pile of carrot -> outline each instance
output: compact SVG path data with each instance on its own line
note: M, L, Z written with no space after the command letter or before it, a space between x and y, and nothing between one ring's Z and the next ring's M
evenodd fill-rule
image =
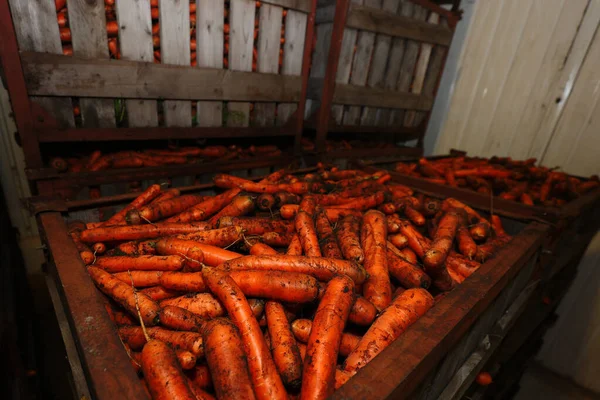
M469 277L486 260L512 239L495 215L489 219L455 199L437 200L414 192L408 187L393 183L389 174L319 167L315 172L296 177L281 169L257 182L221 173L213 177L218 195L186 194L152 185L107 221L90 223L72 222L68 229L95 285L108 297L106 308L116 327L129 357L153 399L276 398L325 399L401 335L434 305L435 301Z
M50 161L50 166L58 172L100 171L110 169L147 167L201 162L205 160L236 160L259 156L264 157L276 157L281 155L282 151L273 145L253 146L243 149L236 145L227 146L185 147L162 149L151 149L139 151L121 151L113 153L105 154L98 150L87 156L77 158L73 157L69 158L53 157Z
M422 158L417 162L400 162L396 164L395 170L403 174L420 177L434 183L469 189L480 193L494 195L506 200L516 201L528 205L538 205L556 207L561 206L574 199L588 192L600 187L600 180L596 174L588 179L582 179L547 167L534 165L538 162L535 158L519 161L508 158L493 157L489 159L460 156L430 160Z

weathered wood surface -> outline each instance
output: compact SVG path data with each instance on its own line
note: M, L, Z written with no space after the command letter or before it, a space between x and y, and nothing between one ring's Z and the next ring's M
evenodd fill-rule
M266 4L270 4L293 10L303 11L301 12L305 13L309 13L311 10L311 4L310 0L265 0L260 2Z
M334 96L334 102L340 104L390 108L399 107L411 109L427 111L432 108L434 99L432 97L419 95L407 92L399 92L361 86L345 84L336 84L336 88Z

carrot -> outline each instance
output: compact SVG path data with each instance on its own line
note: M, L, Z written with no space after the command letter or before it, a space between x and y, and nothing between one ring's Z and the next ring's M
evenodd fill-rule
M407 290L399 285L394 292L392 297L395 299L401 294L405 291ZM446 292L441 292L444 293Z
M80 237L81 233L78 231L74 232L71 232L70 235L73 242L79 253L81 260L87 265L92 264L96 258L94 254L88 246L81 242Z
M94 265L108 272L119 272L131 270L140 271L161 271L178 270L182 268L184 259L178 256L163 256L144 255L136 257L124 256L104 257L98 258Z
M275 199L274 195L265 193L258 196L258 197L256 201L257 208L261 210L266 211L272 210L275 206Z
M212 378L209 367L206 365L198 364L190 371L188 371L187 375L199 388L208 390L213 388ZM205 336L206 328L203 331L203 342L205 345L205 356L208 360L209 353L213 350L212 344L209 338ZM210 329L210 328L207 322L207 328ZM240 343L239 349L241 349L241 345ZM217 321L218 319L212 320ZM231 323L228 321L229 325Z
M196 232L189 234L184 234L175 236L179 239L196 241L204 244L221 247L227 247L242 239L242 229L236 226L227 227Z
M406 248L399 249L397 253L400 256L405 260L414 265L416 265L418 262L415 252L408 247L404 247Z
M284 309L279 302L267 301L265 309L268 331L271 341L270 346L275 364L284 384L289 387L295 389L299 388L301 384L302 374L302 361L296 340L293 335Z
M160 302L160 306L164 307L169 305L183 308L203 318L208 319L222 316L224 312L222 305L214 296L209 293L191 293L178 297L166 299Z
M520 199L520 201L524 204L532 206L534 205L534 202L530 194L526 193L522 193Z
M261 235L267 232L292 233L294 232L294 226L291 222L283 220L274 220L271 218L251 217L247 218L243 217L234 217L226 216L220 218L218 222L218 228L233 226L241 227L246 235Z
M205 268L202 272L209 289L217 296L227 310L229 316L240 332L243 346L248 362L252 382L257 398L264 399L288 398L282 382L258 324L243 293L233 279L223 272L212 268Z
M237 195L231 202L216 214L211 217L207 222L212 226L216 226L220 218L224 216L242 216L254 210L254 200L251 196L247 195Z
M344 258L350 260L362 263L364 259L364 254L360 244L358 235L360 222L356 217L350 215L343 218L337 232L337 236Z
M354 283L348 276L337 276L328 283L325 293L316 311L307 345L306 359L304 364L302 385L300 399L325 399L333 393L334 388L336 364L342 337L342 333L349 315L354 299Z
M425 217L418 211L412 207L407 205L408 206L405 206L403 211L404 211L405 216L414 224L418 226L423 226L425 223Z
M299 204L301 199L300 198L297 194L292 193L288 192L277 192L273 194L273 196L275 200L275 207L281 207L282 205L291 204Z
M183 374L178 363L176 356L172 349L166 344L158 340L150 340L144 347L142 351L142 370L150 392L153 399L197 400L195 396L190 389L186 378Z
M352 215L357 217L361 217L362 215L361 211L356 210L340 208L324 208L326 214L330 222L334 223L345 216ZM280 216L284 219L290 219L294 218L298 214L299 206L295 204L285 204L280 209Z
M150 298L155 301L159 301L176 297L181 295L182 293L178 291L167 289L161 286L150 287L142 290L139 292L146 295Z
M444 214L440 220L429 249L425 254L423 258L423 261L428 271L430 271L435 275L437 275L437 270L442 266L452 247L457 230L461 223L461 216L457 210L450 210Z
M397 338L411 325L415 322L431 308L434 303L434 299L425 289L408 289L401 294L382 312L362 338L357 346L351 354L349 354L344 363L344 370L353 374L359 369L363 367Z
M293 235L290 244L287 249L286 254L287 255L299 256L303 254L302 245L299 237L297 234Z
M503 226L501 218L497 215L496 214L492 214L490 218L492 228L496 236L508 236L508 235L504 229Z
M214 396L200 388L192 381L188 378L187 377L187 381L190 388L196 399L197 400L217 400ZM190 6L191 6L196 3L191 3ZM194 15L196 14L191 14Z
M161 271L131 271L129 272L119 272L114 274L113 276L124 282L137 288L155 286L160 284L160 278L163 272Z
M159 279L159 284L165 288L173 290L188 292L206 292L206 287L200 272L164 272Z
M191 240L187 240L172 238L164 238L155 243L159 253L163 252L166 253L170 251L177 251L178 248L184 249L192 247L203 253L203 263L210 266L217 266L226 261L241 257L243 255L215 246L196 242ZM172 248L172 250L167 249Z
M390 215L386 216L386 222L387 226L388 234L395 234L399 232L400 230L401 221L398 215L396 214L392 214L394 215Z
M454 172L452 169L448 168L445 172L445 174L444 176L448 185L455 187L457 187L458 186Z
M381 191L375 193L372 195L354 200L340 205L337 205L336 208L350 209L363 211L372 208L376 207L385 201L385 192Z
M118 326L127 326L136 325L139 321L137 318L135 319L130 315L120 311L113 309L111 305L107 303L105 306L107 312L111 320Z
M223 318L218 318L208 322L203 332L203 338L205 345L205 355L215 392L218 399L255 399L246 356L243 350L243 344L237 329L231 321ZM199 378L193 378L194 382L198 382Z
M420 232L418 232L415 228L410 222L406 221L400 221L400 230L403 235L407 238L408 242L408 246L419 258L423 258L428 247L427 241Z
M463 257L456 254L450 254L446 260L446 265L449 271L451 270L459 274L465 278L469 276L479 268L480 264L476 261L467 260Z
M278 255L279 253L271 247L263 243L257 242L251 246L249 251L250 255Z
M335 375L335 390L339 389L341 387L352 377L352 374L338 368L336 368Z
M324 257L331 258L343 259L343 257L336 238L335 234L325 213L322 209L317 212L315 224L318 235L321 251Z
M102 227L81 232L81 239L83 242L90 243L122 241L148 239L181 234L198 233L211 227L204 222L197 222L193 223L160 223L143 225Z
M180 213L201 202L204 198L203 196L191 195L183 195L145 206L139 210L135 209L128 212L125 218L128 224L133 225L138 225L147 222L152 222L166 218Z
M210 197L198 204L185 211L166 220L166 222L179 222L202 221L206 219L220 210L232 201L242 190L235 188L213 197Z
M441 208L441 203L438 199L428 198L423 202L423 208L422 210L424 215L428 216L432 216L439 212Z
M297 319L292 322L291 327L293 334L298 341L305 343L307 343L309 338L312 327L312 321L309 319ZM344 333L342 335L339 350L339 354L344 357L351 353L358 344L360 337L351 333Z
M204 352L202 338L200 334L192 332L184 332L174 331L158 327L150 327L145 329L149 338L163 341L175 350L186 350L198 357L204 356ZM140 349L146 342L146 337L143 328L138 326L119 327L118 333L121 339L133 349Z
M204 327L206 321L195 314L185 309L179 307L167 305L163 307L160 316L160 324L167 328L175 330L195 332L200 332Z
M477 261L483 262L492 257L497 250L506 244L511 240L511 236L505 235L507 236L500 236L494 239L489 240L485 243L478 246L476 255L475 257Z
M400 255L392 244L388 242L387 251L388 267L390 275L397 279L402 286L406 288L420 287L427 289L431 284L431 278L415 265L407 261Z
M299 182L288 184L280 184L255 182L230 175L222 174L218 174L212 179L217 187L228 188L233 188L237 187L248 192L257 193L275 193L281 191L285 191L297 194L303 194L312 191L318 191L319 185L317 184L310 184L307 182Z
M197 360L196 356L190 352L186 350L176 350L176 356L178 360L179 364L183 370L189 370L193 368L194 368L195 364L196 364Z
M113 299L134 316L138 315L138 308L142 319L146 325L154 325L158 323L160 309L159 305L146 295L142 293L138 293L130 286L101 269L96 267L88 267L88 272L97 287L105 294Z
M390 235L389 234L388 239L397 249L401 249L407 246L408 242L408 239L403 235L399 233L399 234Z
M170 255L183 257L184 262L184 266L191 270L200 270L203 264L204 258L204 252L201 250L196 242L170 237L168 238L164 238L154 242L154 246L158 254L163 255Z
M259 183L275 183L281 180L286 174L286 169L281 169L276 171L275 171L262 179ZM277 150L277 147L272 145L266 146L250 146L249 150L253 153L268 153Z
M474 210L472 208L457 200L452 198L446 198L442 203L442 211L448 211L453 208L462 209L467 213L468 219L468 224L471 225L470 232L473 239L477 241L480 240L484 240L489 235L490 229L490 225L488 221L483 218Z
M157 203L170 199L180 196L180 192L177 188L173 188L165 191L148 204L150 205L157 204Z
M307 211L299 211L296 216L295 223L296 231L300 239L304 253L310 257L321 257L321 252L314 222L312 217Z
M464 226L459 226L456 236L458 244L458 248L461 254L471 259L475 256L477 250L477 246L470 234L468 229Z
M391 290L386 252L386 242L387 232L386 219L384 214L375 210L369 210L363 217L363 227L361 233L361 243L365 253L364 266L369 276L363 286L363 296L374 305L380 311L386 307L391 301Z
M371 324L375 318L377 314L377 310L375 306L367 300L360 296L357 296L354 304L350 312L349 321L357 325L363 326L367 326Z
M269 271L231 271L230 275L246 296L257 297L292 303L302 303L315 301L319 294L319 286L316 279L308 275L295 272Z
M218 267L226 271L245 270L265 270L295 272L311 275L322 281L327 281L331 279L336 275L341 274L347 275L353 279L357 284L364 282L367 276L366 271L358 264L354 262L343 260L330 259L317 257L291 256L245 256L228 261Z
M106 226L120 224L125 222L125 218L126 214L130 211L141 207L148 203L158 196L161 192L161 186L156 184L149 187L141 194L128 205L114 215L103 224ZM91 166L89 170L93 170ZM100 239L95 242L101 241Z
M95 243L92 247L93 250L95 254L100 255L104 254L106 251L106 245L103 243Z

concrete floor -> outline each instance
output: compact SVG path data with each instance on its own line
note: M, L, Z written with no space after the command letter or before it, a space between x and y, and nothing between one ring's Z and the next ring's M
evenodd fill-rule
M561 376L548 369L534 362L525 372L520 382L520 390L514 398L514 400L529 400L533 399L556 400L596 400L600 399L600 395L579 386L569 379Z

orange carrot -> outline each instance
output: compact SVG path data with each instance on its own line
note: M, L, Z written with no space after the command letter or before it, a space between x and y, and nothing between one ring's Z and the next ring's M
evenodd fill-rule
M196 400L196 396L192 393L185 376L181 370L175 354L171 348L166 344L158 340L150 340L143 348L141 362L144 376L153 399Z
M128 224L133 225L138 225L148 222L152 222L166 218L180 213L201 202L204 198L203 196L191 195L183 195L148 205L139 209L131 210L128 212L125 218Z
M188 240L173 238L163 238L156 242L156 249L159 254L181 254L186 249L190 249L185 256L194 259L195 256L190 253L202 252L203 256L203 260L202 262L210 266L216 266L221 264L226 261L241 257L241 254L237 253L211 245L197 242L193 240Z
M173 188L163 191L162 194L157 197L152 201L148 204L151 205L156 204L160 202L180 196L180 192L179 189Z
M155 286L160 284L160 277L163 272L161 271L136 271L135 270L128 272L119 272L114 274L113 276L124 282L137 288Z
M400 230L401 221L397 214L392 214L394 215L387 215L386 219L388 234L395 234L399 232Z
M336 208L350 209L362 211L372 208L376 207L385 201L385 192L381 191L367 197L359 198L353 201L349 202L336 206Z
M336 364L344 327L348 318L354 299L354 283L348 276L337 276L328 283L325 293L317 309L307 345L306 360L304 366L300 399L325 399L333 393L334 388Z
M308 342L309 337L312 327L312 321L309 319L296 319L291 323L292 332L297 340L304 343ZM360 340L360 336L344 332L342 335L339 350L339 354L344 357L351 353L358 344Z
M416 265L418 261L415 252L408 247L406 247L398 250L397 254L405 260L414 265Z
M229 316L240 332L243 346L248 361L251 378L257 399L268 399L287 398L287 394L265 341L257 321L252 312L245 296L232 278L223 272L212 268L205 268L202 272L209 289L217 296L227 310Z
M160 306L164 307L169 305L183 308L203 318L208 319L222 316L224 312L222 305L216 298L209 293L191 293L183 296L166 299L160 302Z
M470 234L468 229L464 226L459 226L456 236L458 244L458 248L461 254L462 254L472 260L475 255L477 250L477 246Z
M453 208L462 209L467 213L468 219L468 223L471 227L470 232L474 240L484 240L489 235L490 231L490 225L488 221L483 218L474 210L472 208L457 200L452 198L446 198L442 203L442 211L448 211Z
M246 256L228 261L218 267L226 271L245 270L264 270L296 272L311 275L322 281L327 281L331 279L336 275L341 274L347 275L353 279L357 284L364 282L367 276L366 271L358 264L354 262L343 260L330 259L317 257L291 256Z
M103 257L97 259L95 266L103 269L108 272L119 272L131 270L134 271L167 271L178 270L182 268L184 259L178 256L162 256L142 255L144 256L133 257L125 256Z
M125 215L131 210L139 208L143 206L151 201L158 196L161 192L160 185L155 184L149 187L139 196L128 205L114 215L103 224L107 226L125 223Z
M135 319L130 315L115 309L108 303L104 305L111 320L118 326L129 326L139 324L139 320L136 315Z
M186 350L176 350L176 356L180 365L183 370L189 370L193 368L194 368L195 364L196 364L197 360L196 356L192 353Z
M245 295L252 297L257 297L292 303L303 303L315 301L319 294L319 288L318 281L314 278L305 274L294 272L272 271L245 271L231 271L230 275Z
M206 321L195 314L189 311L179 307L166 305L163 308L160 315L160 324L165 327L171 329L181 331L200 332L204 327Z
M350 215L343 218L337 231L337 237L343 254L345 259L362 263L364 259L364 254L360 244L359 237L358 237L360 221L355 217Z
M175 350L185 350L190 352L196 356L201 358L204 354L202 338L200 334L192 332L184 332L174 331L158 327L150 327L145 330L151 339L161 340L166 343ZM143 327L133 326L119 328L119 335L125 343L129 345L133 350L138 349L146 343Z
M386 244L387 233L386 216L382 213L375 210L369 210L363 217L363 227L361 233L361 243L365 253L364 266L369 276L363 286L363 296L374 305L380 311L387 307L391 301L391 290L386 252L387 242Z
M341 208L334 208L326 208L324 209L328 218L331 223L335 223L340 219L348 215L352 215L357 217L361 217L362 213L357 210ZM286 219L290 219L295 218L299 210L299 206L295 204L285 204L280 209L280 214L281 218Z
M421 270L421 269L405 260L397 253L397 249L389 242L387 248L388 267L390 275L397 279L400 284L406 288L421 287L425 289L429 288L431 281L430 277Z
M209 219L208 222L211 226L216 226L220 218L224 216L242 216L254 210L254 200L251 196L247 195L237 195L231 202L220 211Z
M522 193L524 194L521 194L520 201L524 204L532 206L534 205L534 202L530 194L526 193Z
M226 216L220 218L218 222L218 228L233 226L241 227L246 235L261 235L267 232L292 233L294 232L294 226L291 222L283 220L275 220L271 218L251 217L247 218L241 217L234 217Z
M159 284L165 288L172 290L187 292L206 292L206 286L200 272L164 272L159 279Z
M243 232L241 228L236 226L227 227L196 232L189 234L177 235L177 239L190 240L214 246L223 247L227 247L242 239L242 234Z
M302 372L302 361L296 340L290 329L290 325L283 307L279 302L267 301L265 309L268 331L271 341L270 346L275 364L285 385L292 388L299 388L301 384Z
M293 237L287 250L286 255L291 255L295 256L297 255L299 256L303 254L302 245L299 237L296 233Z
M300 239L304 253L308 256L313 257L321 257L321 253L318 239L317 237L315 225L312 217L307 211L299 211L296 216L295 223L296 231Z
M206 365L199 365L197 364L192 370L188 372L188 376L199 388L204 389L212 389L213 385L212 382L212 378L209 367ZM205 348L205 357L208 359L210 352L214 350L212 344L211 339L204 334L208 330L205 328L203 330L203 341ZM212 321L225 320L223 319L216 319ZM238 350L241 350L241 343L240 345ZM207 323L207 328L210 328ZM223 346L219 346L220 349ZM229 325L231 323L228 321ZM212 354L209 356L212 357ZM213 324L215 323L211 321Z
M122 306L131 314L137 316L138 314L136 304L139 309L142 319L146 325L156 325L158 322L158 315L160 311L160 307L150 298L144 294L135 292L133 288L100 268L92 267L88 267L88 272L99 290L114 300Z
M271 247L263 243L257 242L251 246L249 251L250 255L278 255L279 253Z
M208 322L203 333L203 338L205 345L205 355L217 398L222 399L244 399L253 400L255 397L248 367L246 355L244 354L242 341L237 328L228 320L223 318L219 318ZM198 382L198 378L193 378L194 382Z
M409 220L414 224L418 226L423 226L425 223L425 217L418 211L412 207L407 205L404 208L404 213Z
M161 286L150 287L142 290L139 292L146 295L150 298L155 301L160 301L165 299L174 298L181 295L182 293L178 291L167 289Z
M359 369L363 367L397 338L411 325L415 322L433 306L434 300L432 296L424 289L408 289L401 294L382 312L362 338L357 346L351 354L349 354L344 363L344 370L353 374Z
M258 197L256 201L257 208L261 210L266 211L272 210L275 206L275 199L274 195L265 193L258 196Z
M437 274L436 270L442 266L452 247L457 230L461 223L461 215L455 210L450 210L444 214L440 220L429 249L425 254L423 258L423 261L428 271L430 271L435 275Z
M157 253L161 255L174 255L182 257L184 260L184 266L191 270L200 270L202 267L204 259L204 253L199 247L197 242L170 237L158 240L154 244Z
M408 240L405 235L399 234L393 234L395 235L390 235L389 234L388 239L397 249L401 249L407 246L408 242Z
M213 197L209 197L200 203L185 211L166 220L166 222L179 222L202 221L206 219L220 210L232 201L242 190L235 188Z
M81 242L80 237L81 233L79 231L75 231L70 233L71 238L75 246L79 252L80 257L86 265L92 264L96 258L94 254L88 246Z
M336 368L335 375L335 390L339 389L341 387L352 377L352 374L338 368Z
M148 239L181 234L186 234L200 232L210 228L210 226L202 222L194 223L161 223L132 226L120 226L102 227L81 232L81 239L83 242L90 243L122 241Z
M276 232L267 232L262 235L258 237L259 240L268 245L274 247L287 247L291 243L292 239L295 234L284 234Z
M323 210L319 210L316 215L315 225L318 235L321 251L324 257L331 258L343 259L343 257L334 232L328 219L325 212Z
M420 232L418 232L415 228L410 222L406 221L401 221L400 226L400 230L403 235L407 238L408 242L408 246L419 258L423 258L429 246L428 245L427 241Z
M492 228L496 236L508 236L508 235L504 229L503 226L501 218L498 215L494 214L490 216Z
M273 196L275 200L275 207L280 207L287 204L299 204L300 202L300 197L297 195L293 193L287 192L277 192L273 194Z
M281 191L285 191L297 194L303 194L312 191L317 191L319 187L319 184L310 184L306 182L298 182L290 184L280 184L255 182L234 176L223 174L218 174L212 179L217 187L228 188L233 188L237 187L248 192L257 193L275 193Z

